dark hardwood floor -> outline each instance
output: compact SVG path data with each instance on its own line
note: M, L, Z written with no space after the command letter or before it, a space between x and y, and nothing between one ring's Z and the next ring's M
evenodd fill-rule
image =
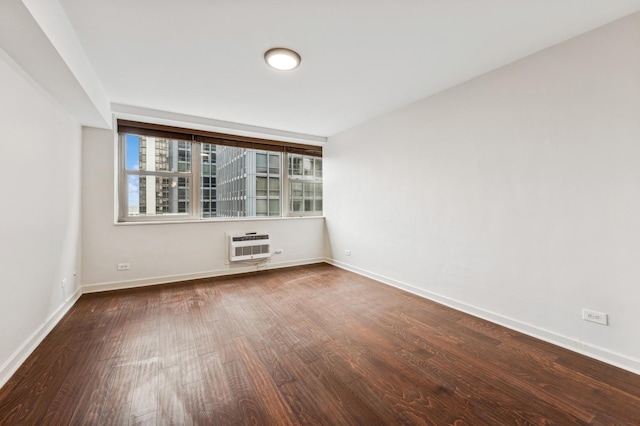
M640 376L635 375L325 264L83 296L0 392L0 425L167 425L304 424L345 425L447 424L466 425L640 425Z

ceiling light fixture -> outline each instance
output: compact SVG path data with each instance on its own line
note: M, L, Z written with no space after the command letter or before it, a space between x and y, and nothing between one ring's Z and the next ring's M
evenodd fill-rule
M301 61L301 58L299 54L292 50L284 48L273 48L265 52L264 56L266 63L274 69L286 71L288 70L292 70L298 67Z

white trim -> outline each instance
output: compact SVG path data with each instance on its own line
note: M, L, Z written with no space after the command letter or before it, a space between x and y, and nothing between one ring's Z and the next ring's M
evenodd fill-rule
M28 337L25 341L9 358L0 368L0 388L4 386L44 339L75 304L83 294L87 294L99 292L165 284L196 279L239 274L261 270L266 270L314 264L326 262L324 258L312 258L295 261L281 262L275 264L264 264L264 262L253 262L249 266L245 266L249 263L228 269L170 276L119 282L115 282L83 286L79 288L60 305L32 335Z
M238 222L266 221L289 220L316 219L324 220L324 216L318 215L314 216L308 215L306 216L264 216L242 217L219 217L184 220L147 221L114 222L114 226L129 226L148 225L187 224L210 223L218 223L225 222L229 223Z
M87 285L82 287L84 294L100 292L166 284L198 279L208 278L212 278L258 271L285 268L295 266L307 265L326 262L324 258L312 258L300 260L274 263L267 263L263 261L253 261L245 263L240 262L234 263L229 269L223 269L193 273L165 276L134 280L103 283Z
M28 337L24 343L16 350L0 368L0 387L4 386L44 339L77 301L82 294L82 288L78 288L72 295L68 297L64 303L60 305L32 335Z
M572 351L640 375L640 360L627 355L611 351L607 349L530 324L489 311L442 295L418 288L412 285L405 283L332 259L326 258L325 262L338 267L375 280L382 283L408 292L457 310L491 322Z

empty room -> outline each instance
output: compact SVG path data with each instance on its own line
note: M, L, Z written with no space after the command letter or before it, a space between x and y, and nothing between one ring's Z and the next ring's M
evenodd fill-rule
M349 0L335 1L3 0L0 4L0 125L4 182L0 248L0 425L396 425L640 425L640 4L640 0Z

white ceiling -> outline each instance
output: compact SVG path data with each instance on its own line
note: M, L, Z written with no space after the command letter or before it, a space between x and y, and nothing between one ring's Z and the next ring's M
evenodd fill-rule
M328 136L381 114L435 93L639 10L640 0L263 0L59 0L110 102L319 136ZM303 63L296 71L280 72L269 69L262 60L266 49L279 46L289 47L301 53Z

